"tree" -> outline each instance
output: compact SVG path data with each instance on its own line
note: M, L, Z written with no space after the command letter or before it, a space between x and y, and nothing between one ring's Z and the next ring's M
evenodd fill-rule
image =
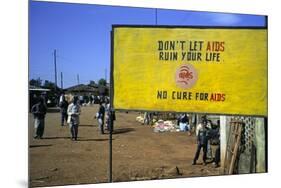
M97 85L96 84L95 81L91 80L90 81L88 85L93 86Z
M42 83L42 80L39 78L38 77L35 81L35 79L31 79L29 82L29 84L37 87L41 87Z
M102 78L100 80L99 78L98 85L105 86L106 86L106 80Z
M61 90L61 89L56 86L55 83L51 82L52 81L45 80L43 87L51 90L54 91L56 90L57 92Z

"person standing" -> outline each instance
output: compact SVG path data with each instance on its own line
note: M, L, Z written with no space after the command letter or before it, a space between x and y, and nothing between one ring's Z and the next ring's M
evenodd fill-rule
M44 99L41 97L40 96L38 102L34 105L33 105L31 109L31 113L33 114L34 118L34 122L35 134L34 138L37 139L42 139L44 133L45 121L45 117L47 110L47 108L45 104L44 103Z
M214 166L215 168L219 167L220 159L220 120L217 121L217 126L215 132L215 136L217 147L215 151Z
M62 103L64 96L65 98L64 93L61 93L60 97L59 98L59 103L61 103L61 101Z
M207 153L208 137L208 131L206 127L207 125L207 121L205 120L203 120L201 128L198 130L197 141L197 149L192 165L195 165L197 160L198 160L200 153L202 147L203 149L203 164L206 165Z
M99 110L98 111L95 117L97 118L100 132L102 134L104 134L104 124L105 112L105 108L102 102L100 102Z
M67 113L68 105L69 105L65 98L65 96L62 96L62 98L59 105L60 106L61 118L61 126L64 126L64 122L67 122L67 115L68 117Z
M79 104L82 106L84 102L84 99L82 95L80 95L79 98Z
M79 121L79 116L81 112L80 105L79 107L78 101L78 97L76 96L75 95L72 102L68 107L67 111L68 117L68 121L70 129L71 135L71 140L75 140L76 142L78 135L78 127L80 122Z
M215 168L219 167L220 159L220 144L219 144L216 149L215 151L214 166Z
M93 99L92 95L89 95L89 104L92 105L93 103Z
M109 130L110 116L110 106L109 102L106 102L105 107L105 130Z
M110 131L110 127L111 128L112 128L112 130L113 132L113 122L114 120L115 122L116 118L115 112L110 109L110 105L109 100L107 105L106 103L105 113L106 111L105 115L106 113L105 118L106 130ZM111 127L110 126L110 122L112 121L112 124L111 125L112 127Z
M207 130L213 129L212 128L212 121L206 118L208 117L205 115L204 114L201 118L201 123L198 124L196 128L196 136L198 136L198 133L199 131L202 127L202 123L205 122L206 122L206 126L205 126ZM210 159L212 159L213 154L212 149L210 145L209 141L208 139L207 148L207 157Z
M152 112L144 112L144 124L147 125L152 125L153 121L153 116Z
M178 124L180 128L180 131L188 131L190 135L190 133L189 118L186 113L182 114L181 114L178 120Z

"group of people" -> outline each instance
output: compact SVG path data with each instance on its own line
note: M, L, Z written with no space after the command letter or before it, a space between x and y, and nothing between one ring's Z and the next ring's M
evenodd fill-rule
M203 164L206 165L207 163L207 155L208 151L211 151L211 145L210 147L211 142L209 141L213 140L211 139L216 140L216 144L217 146L215 151L215 155L213 159L213 163L215 167L219 167L220 157L220 142L219 144L220 137L220 133L219 131L220 127L220 123L218 119L217 124L215 128L214 128L210 122L206 117L207 116L203 116L200 123L197 126L196 132L197 140L197 149L193 160L192 165L196 165L198 159L200 154L201 149L203 149Z
M199 157L201 149L203 149L203 164L206 165L207 163L207 152L211 150L210 141L212 139L218 139L217 147L215 151L215 156L213 161L216 168L219 166L220 158L219 130L220 126L219 119L217 123L216 128L213 128L211 122L204 116L203 116L200 123L198 124L196 129L197 143L197 148L192 164L195 165ZM71 140L76 141L78 136L78 129L80 121L79 117L81 113L81 108L79 104L79 98L75 95L69 105L63 94L60 98L59 104L61 115L61 126L64 126L66 122L69 125L71 137ZM38 103L32 106L31 111L34 117L34 122L35 132L34 139L40 139L43 137L45 124L45 117L47 110L43 97L39 97ZM115 117L114 111L111 111L109 101L100 103L98 111L95 116L98 121L99 129L101 134L104 134L104 130L113 130L113 126L110 126L110 117L113 122L116 118ZM183 114L179 116L178 123L182 130L183 129L190 131L189 120L187 114Z
M82 106L90 105L95 104L99 104L101 102L105 102L109 101L109 97L107 96L91 95L80 95L78 96L79 100L79 104Z
M112 118L112 122L116 120L115 112L110 110L110 105L109 100L107 100L103 103L104 102L100 102L98 111L95 116L95 117L98 121L99 128L100 132L100 134L104 134L104 130L106 130L110 131L111 128L113 132L113 124L110 125L110 118ZM105 124L105 128L104 126Z
M207 158L212 159L213 163L215 167L219 167L220 159L220 122L221 121L217 120L216 124L213 124L211 120L207 119L207 115L203 115L198 125L197 125L195 130L196 134L197 147L194 158L192 162L193 165L196 165L200 154L201 148L203 151L203 164L206 165L207 163ZM192 129L191 125L190 116L187 115L187 113L183 113L178 115L177 120L177 124L179 127L180 131L187 132L188 135L191 135L191 131ZM145 112L144 115L144 124L148 125L152 118L151 115L153 114L150 112ZM216 145L215 154L213 157L211 145L213 142Z
M71 140L76 141L78 137L78 130L80 122L80 118L79 117L81 113L81 108L79 102L79 98L76 96L73 97L70 104L69 104L64 95L63 93L60 97L59 102L60 111L61 115L61 126L65 126L67 124L69 125L71 137ZM44 101L44 97L39 97L37 103L33 105L31 109L31 113L33 114L34 120L34 129L35 127L34 139L42 139L44 133L45 123L45 116L47 112L47 107ZM106 102L101 101L100 104L99 109L95 117L98 121L100 132L102 134L104 134L104 124L106 125L106 129L109 130L110 116L114 120L115 120L115 116L114 112L111 112L110 109L109 101L104 101Z

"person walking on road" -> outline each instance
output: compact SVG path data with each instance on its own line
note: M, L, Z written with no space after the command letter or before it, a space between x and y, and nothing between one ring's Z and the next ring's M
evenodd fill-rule
M106 124L105 129L109 131L110 131L110 129L111 127L113 132L113 121L117 120L116 119L116 116L114 111L112 111L110 107L110 105L109 101L107 105L106 103L105 113L106 111L105 115L106 113L105 118L105 126ZM112 122L110 126L110 124L111 120Z
M64 126L64 122L67 122L67 115L68 117L67 113L68 105L69 105L65 98L65 96L62 96L62 98L59 105L60 106L61 118L61 126Z
M100 102L99 110L98 111L95 117L96 119L97 117L100 133L103 134L104 134L104 124L105 112L105 108L102 102Z
M47 110L47 108L45 104L44 105L44 100L41 96L38 101L35 105L33 105L31 109L31 113L33 114L34 118L34 122L35 134L34 138L37 139L42 139L44 133L45 121L45 117Z
M80 122L79 121L79 116L81 112L80 106L79 106L78 102L78 98L76 95L73 99L73 101L68 107L67 111L68 117L68 121L70 129L71 135L71 140L75 140L76 142L78 135L78 127Z

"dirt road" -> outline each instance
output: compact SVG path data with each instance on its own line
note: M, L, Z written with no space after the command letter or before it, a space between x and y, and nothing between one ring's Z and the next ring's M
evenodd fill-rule
M48 112L45 121L45 128L44 139L38 140L33 140L33 119L31 114L29 114L29 166L30 182L31 186L42 186L94 183L108 182L108 152L109 148L108 141L109 134L99 135L97 121L93 118L99 106L95 105L90 107L82 107L82 113L80 117L80 122L78 138L76 142L70 140L70 132L68 126L60 127L60 112ZM143 125L136 121L137 112L116 112L115 130L113 136L113 182L154 179L184 177L215 175L219 175L219 169L214 169L211 163L206 166L200 165L191 165L195 153L196 147L195 136L189 136L183 132L176 132L154 133L152 127ZM198 163L201 163L202 154Z

